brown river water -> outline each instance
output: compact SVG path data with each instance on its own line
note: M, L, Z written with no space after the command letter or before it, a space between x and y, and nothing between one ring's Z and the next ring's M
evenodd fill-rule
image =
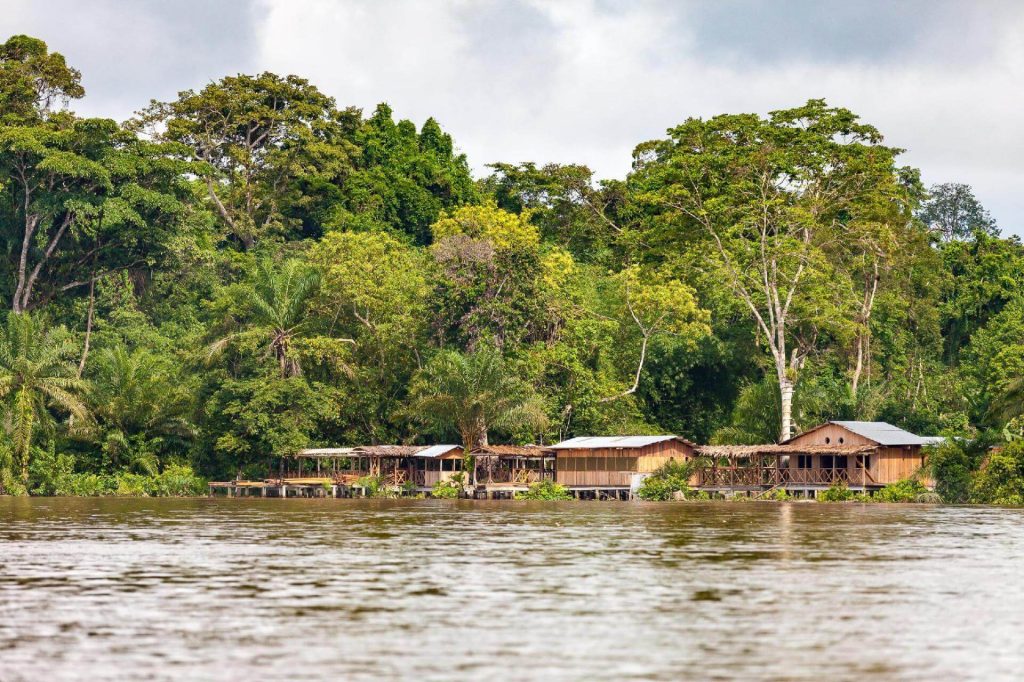
M408 500L169 500L0 498L0 680L465 679L803 679L1021 679L1024 674L1024 510L926 506L741 503L551 503Z

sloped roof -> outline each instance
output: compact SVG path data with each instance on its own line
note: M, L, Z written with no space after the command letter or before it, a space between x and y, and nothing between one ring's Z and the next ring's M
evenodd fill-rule
M885 422L855 421L831 421L826 424L834 424L846 429L851 432L885 446L925 445L929 444L928 440L905 430ZM802 436L821 428L824 424L799 435ZM785 442L789 443L800 436Z
M424 446L408 445L373 445L369 446L360 446L356 448L354 454L385 457L398 457L411 456L424 449Z
M325 458L330 457L343 457L353 453L355 448L345 447L343 448L309 448L298 451L295 455L297 457L310 457L312 458L321 457Z
M814 454L835 455L854 455L871 453L878 449L879 445L831 445L813 444L807 445L785 444L763 444L761 445L706 445L697 447L698 454L710 457L747 457L771 455Z
M577 437L561 442L550 447L555 450L621 448L627 449L641 448L658 443L673 440L677 440L691 446L694 445L683 438L673 435L661 435L659 436L621 436L589 437L585 436Z
M512 457L536 457L553 456L554 454L550 446L530 445L490 445L477 447L473 450L474 454L485 456Z
M462 450L462 446L451 444L441 444L426 447L415 453L416 457L434 458L449 454L454 450Z

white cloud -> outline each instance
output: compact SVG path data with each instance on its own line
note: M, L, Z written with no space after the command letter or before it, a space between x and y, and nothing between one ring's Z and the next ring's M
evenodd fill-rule
M825 7L817 0L796 0L784 4L755 0L728 3L592 0L233 0L231 5L190 0L188 5L143 0L127 5L109 0L77 4L69 0L8 0L0 29L38 34L83 70L90 93L80 110L122 117L154 97L166 97L239 69L302 74L345 105L372 106L386 100L402 116L420 123L429 116L437 117L480 173L490 161L586 162L601 176L622 177L629 169L631 148L689 117L789 107L816 96L850 108L881 129L891 144L909 149L904 162L921 167L928 182L968 181L1006 230L1024 232L1024 171L1018 168L1024 149L1016 118L1024 103L1024 5L996 1L968 3L916 0L894 3L876 0Z

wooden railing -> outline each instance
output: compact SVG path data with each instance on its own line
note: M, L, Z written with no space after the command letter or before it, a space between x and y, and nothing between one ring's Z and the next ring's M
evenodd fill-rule
M874 479L866 472L860 469L836 468L812 468L808 469L742 466L716 467L701 470L696 477L696 487L717 488L740 488L773 487L783 485L817 485L828 486L838 483L843 483L856 485L862 482L873 483Z

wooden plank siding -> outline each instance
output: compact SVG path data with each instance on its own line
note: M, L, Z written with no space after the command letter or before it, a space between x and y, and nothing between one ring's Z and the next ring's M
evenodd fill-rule
M850 485L883 486L912 476L925 464L925 458L920 445L884 447L879 445L875 451L866 456L868 463L866 472L859 464L861 456L851 455L847 457L846 478ZM878 445L876 442L852 432L837 424L827 424L819 428L793 438L788 443L794 446L805 445ZM790 456L788 466L792 480L796 481L800 480L802 470L798 468L799 458L795 454ZM828 455L813 454L810 471L818 470L824 467L823 461L828 462ZM927 486L931 481L922 480Z
M635 448L587 448L558 450L556 457L556 482L571 487L609 487L626 488L630 487L633 475L639 473L650 473L671 460L685 461L693 456L692 447L680 441L672 440Z

